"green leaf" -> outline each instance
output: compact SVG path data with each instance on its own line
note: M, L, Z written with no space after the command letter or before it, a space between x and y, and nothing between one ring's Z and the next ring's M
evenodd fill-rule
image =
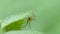
M3 34L44 34L38 31L32 31L26 30L23 30L19 31L10 31L6 33Z
M30 13L27 13L21 16L22 15L14 15L10 17L5 19L2 24L3 31L6 32L14 30L21 30L23 26L22 26L27 19L28 16L31 16Z
M4 32L15 30L21 30L22 24L23 24L25 20L23 19L13 22L5 27L3 28Z

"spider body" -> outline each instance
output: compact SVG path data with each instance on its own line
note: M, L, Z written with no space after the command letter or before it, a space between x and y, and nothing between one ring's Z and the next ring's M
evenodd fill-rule
M27 22L31 23L30 22L34 19L32 17L28 17Z

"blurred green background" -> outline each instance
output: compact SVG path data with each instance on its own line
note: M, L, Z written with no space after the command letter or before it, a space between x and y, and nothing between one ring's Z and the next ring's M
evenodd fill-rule
M32 29L38 31L43 32L45 34L60 34L60 0L0 0L0 19L4 20L5 18L11 15L22 13L32 10L34 7L34 13L36 17L36 21L33 21L31 24Z

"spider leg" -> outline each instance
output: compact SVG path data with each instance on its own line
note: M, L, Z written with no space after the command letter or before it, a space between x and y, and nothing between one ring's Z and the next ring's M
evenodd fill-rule
M28 21L27 19L22 26L22 29L25 29L29 22Z
M34 13L34 9L33 8L32 13L33 20L36 20L36 17Z
M31 31L31 24L29 22L29 27Z

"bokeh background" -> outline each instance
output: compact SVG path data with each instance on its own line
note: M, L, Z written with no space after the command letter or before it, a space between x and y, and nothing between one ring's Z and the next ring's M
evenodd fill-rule
M32 10L34 7L34 15L36 16L36 20L31 23L31 27L32 29L37 31L42 32L45 34L60 34L60 0L0 0L0 19L3 20L7 17L12 15L26 12Z

